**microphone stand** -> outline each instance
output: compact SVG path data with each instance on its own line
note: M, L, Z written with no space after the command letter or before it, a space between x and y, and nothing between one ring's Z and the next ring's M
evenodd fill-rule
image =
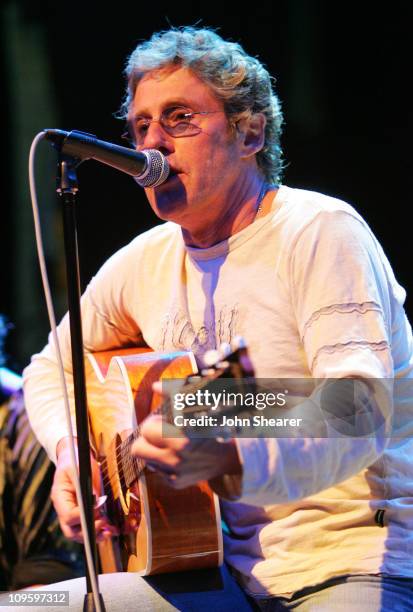
M63 205L63 222L68 304L70 320L70 329L75 401L79 468L79 474L83 503L85 510L87 529L91 546L92 558L98 581L96 537L94 522L94 509L90 454L89 431L85 377L83 341L82 331L80 301L80 283L76 215L76 195L78 188L76 169L82 160L60 154L58 162L57 190ZM87 589L83 608L84 612L95 612L95 608L88 566L85 562ZM99 591L99 598L102 610L105 610L103 599Z

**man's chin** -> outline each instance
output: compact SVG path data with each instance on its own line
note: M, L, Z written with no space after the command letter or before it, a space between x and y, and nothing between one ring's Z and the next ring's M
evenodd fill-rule
M164 220L174 220L175 216L180 214L187 206L187 195L185 187L180 179L179 175L173 175L160 185L147 191L147 197L156 215Z

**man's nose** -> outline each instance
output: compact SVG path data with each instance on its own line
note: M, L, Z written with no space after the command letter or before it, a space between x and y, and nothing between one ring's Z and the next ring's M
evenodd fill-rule
M159 150L163 153L169 153L173 152L174 148L173 141L172 137L168 135L164 129L159 121L152 121L149 125L144 140L142 144L143 148L148 149L155 149Z

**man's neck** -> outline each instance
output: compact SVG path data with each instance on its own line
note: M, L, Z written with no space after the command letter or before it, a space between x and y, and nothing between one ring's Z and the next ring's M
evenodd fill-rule
M244 229L254 221L259 207L264 205L268 198L272 198L273 194L268 193L269 186L262 176L258 175L247 185L240 185L239 190L233 190L228 196L228 202L217 203L214 208L219 213L197 227L182 227L182 232L184 241L187 246L202 248L207 248L225 240Z

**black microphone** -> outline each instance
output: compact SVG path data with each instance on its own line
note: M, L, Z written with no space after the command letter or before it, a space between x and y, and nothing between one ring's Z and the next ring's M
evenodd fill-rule
M44 129L45 138L51 141L54 147L58 149L60 153L82 160L94 159L128 174L133 176L137 183L142 187L154 187L160 185L169 177L169 164L164 155L159 150L151 149L138 152L128 148L100 140L94 135L78 131L67 132L59 129Z

